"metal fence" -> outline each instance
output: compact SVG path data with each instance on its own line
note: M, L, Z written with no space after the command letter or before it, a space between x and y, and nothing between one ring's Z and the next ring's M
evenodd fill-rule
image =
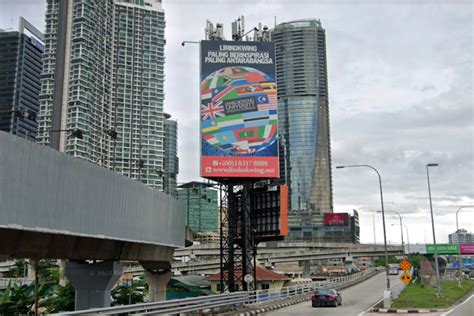
M317 289L339 288L342 286L365 279L376 273L374 267L354 274L334 278L330 280L314 282L285 287L275 290L260 290L252 292L239 292L219 294L199 297L148 303L92 309L80 311L60 313L56 315L81 315L102 314L106 315L115 314L139 314L143 315L152 314L175 314L195 312L206 312L221 311L246 307L256 307L263 304L287 300L312 293Z

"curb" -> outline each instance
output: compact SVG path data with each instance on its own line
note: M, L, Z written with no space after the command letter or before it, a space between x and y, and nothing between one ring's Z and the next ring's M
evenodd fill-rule
M369 310L370 312L379 313L399 313L403 314L412 313L430 313L443 311L444 310L434 309L389 309L377 308L373 308Z
M239 313L236 315L243 316L247 316L259 314L282 308L300 303L308 300L307 296L306 298L302 298L295 300L270 306L268 307L255 309L247 312Z

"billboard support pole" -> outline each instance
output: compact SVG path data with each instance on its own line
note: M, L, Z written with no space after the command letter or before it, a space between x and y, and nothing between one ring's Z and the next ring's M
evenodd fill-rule
M255 248L253 235L252 220L251 222L252 216L251 190L253 189L253 185L249 180L243 187L241 209L241 228L240 226L242 236L241 240L242 244L242 279L245 275L250 274L255 275L255 268L254 261ZM255 287L256 281L254 278L253 282L242 282L243 288L244 291L251 290L255 290L256 286Z

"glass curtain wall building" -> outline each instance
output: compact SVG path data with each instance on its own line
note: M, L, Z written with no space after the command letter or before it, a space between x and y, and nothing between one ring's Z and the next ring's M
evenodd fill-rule
M281 136L280 161L282 180L288 183L290 196L289 229L288 239L303 240L317 240L324 239L324 232L320 229L323 221L323 213L333 213L332 192L328 97L326 49L325 31L318 19L294 21L277 25L270 35L276 46L276 60L278 91L279 130Z
M196 182L189 182L179 186L178 191L178 199L184 202L187 210L186 225L194 232L218 232L218 213L217 190L210 188L206 183Z
M32 140L36 138L37 125L36 121L25 113L33 113L33 117L39 110L40 77L42 68L42 62L41 60L44 48L42 33L33 26L21 16L19 23L19 31L6 31L0 30L0 130ZM25 29L30 33L25 34Z
M178 142L178 125L176 120L172 120L170 114L164 113L165 119L165 139L164 154L165 152L164 161L164 170L163 174L164 180L164 192L173 196L177 196L177 176L179 172L179 167L178 148L177 150Z
M163 179L159 173L163 171L164 149L163 87L164 73L164 14L160 0L105 0L101 1L85 0L47 0L44 65L41 88L38 142L108 168L140 181L154 188L163 189ZM82 137L72 137L71 131L82 131Z

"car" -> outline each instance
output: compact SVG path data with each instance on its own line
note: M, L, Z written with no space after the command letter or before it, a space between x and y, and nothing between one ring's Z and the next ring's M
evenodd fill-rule
M315 291L315 293L311 296L312 306L313 307L328 306L337 307L337 306L342 304L342 298L340 294L337 290L333 289L320 289Z

